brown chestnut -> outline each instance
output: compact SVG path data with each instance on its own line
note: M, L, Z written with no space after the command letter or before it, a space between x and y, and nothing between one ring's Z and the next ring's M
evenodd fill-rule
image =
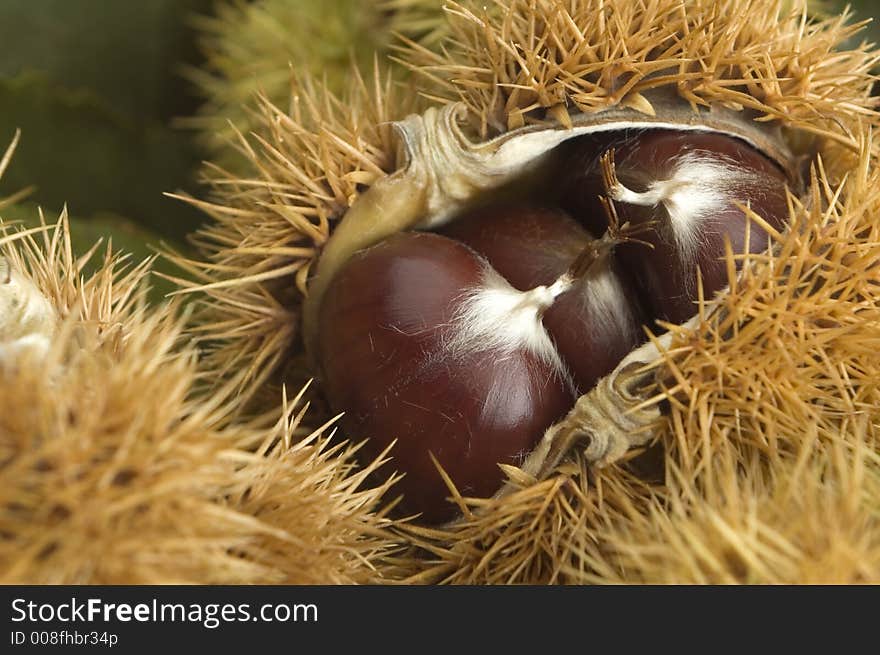
M355 255L332 281L321 307L319 351L325 390L334 409L345 412L343 422L351 439L367 438L363 454L372 459L396 439L391 455L395 469L406 473L400 484L404 510L420 512L427 523L453 518L456 506L446 501L449 491L428 454L432 453L463 495L490 496L503 481L499 463L519 464L547 428L572 406L574 397L570 381L540 322L540 314L552 301L545 286L531 295L514 290L469 247L437 234L402 233Z
M552 284L566 270L593 238L580 225L564 212L552 208L515 203L489 205L466 212L450 223L438 229L437 232L470 246L486 259L515 288L525 291L540 285Z
M605 195L615 203L621 220L637 224L655 219L657 227L639 237L654 247L650 250L639 244L624 244L617 250L621 263L633 276L641 296L655 317L678 324L696 314L697 272L699 268L706 299L729 283L724 259L725 239L729 239L734 254L757 253L766 249L770 238L760 226L750 220L736 204L747 205L775 229L782 229L788 215L786 195L787 176L777 165L743 140L718 133L664 130L633 131L603 140L595 137L584 143L584 149L565 162L573 171L561 196L568 207L593 230L603 229L595 220L600 216L598 196Z

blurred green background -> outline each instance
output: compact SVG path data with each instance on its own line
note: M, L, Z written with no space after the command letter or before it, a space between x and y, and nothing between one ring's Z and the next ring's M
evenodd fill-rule
M181 75L182 66L200 64L194 28L189 24L192 14L210 12L213 3L209 0L0 0L0 149L4 150L19 127L22 137L12 163L0 184L0 197L32 184L38 187L25 203L3 211L4 220L36 221L36 207L41 205L48 221L54 221L66 202L71 215L76 249L85 250L99 238L111 236L115 247L132 252L139 259L151 254L150 246L162 239L179 247L185 236L202 222L202 215L186 204L163 196L163 191L196 190L196 175L201 158L192 133L171 127L174 118L192 114L200 102L190 84Z
M183 67L201 64L193 15L210 15L215 8L215 0L0 0L0 152L6 147L18 127L23 135L14 161L0 184L0 197L32 184L38 189L24 204L3 211L3 219L34 220L38 204L53 221L66 203L73 218L75 246L83 251L101 236L112 236L115 245L141 258L161 239L181 249L185 238L204 218L187 204L163 196L163 192L181 190L198 193L196 178L203 153L199 152L194 133L173 127L175 119L193 115L200 101L190 83L182 75ZM878 10L874 0L850 2L859 18L869 17ZM880 42L880 26L872 24L863 37ZM829 13L839 12L846 2L822 2L822 7Z

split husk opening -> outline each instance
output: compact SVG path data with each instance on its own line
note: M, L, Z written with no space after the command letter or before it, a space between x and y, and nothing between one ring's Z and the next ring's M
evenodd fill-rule
M640 108L614 107L593 114L569 116L567 125L548 124L522 127L485 142L472 142L461 127L467 109L460 103L411 115L395 125L404 151L401 169L375 182L350 207L323 248L303 304L303 334L306 351L313 356L319 328L317 318L325 291L351 256L402 230L437 228L457 216L464 207L481 202L512 181L529 189L528 176L554 155L557 146L582 136L621 133L625 130L654 129L713 132L741 139L778 164L796 192L803 188L798 172L799 159L792 153L777 127L755 123L753 112L734 112L719 106L696 112L669 90L642 94ZM631 448L648 443L656 437L655 428L662 418L653 378L664 349L669 348L669 333L636 348L607 376L579 400L566 418L549 428L520 468L539 480L551 474L559 462L578 446L589 464L605 465L615 462ZM540 186L531 202L539 203L549 192ZM320 364L311 357L314 368L320 371Z
M876 204L871 191L877 148L870 129L876 124L869 71L878 57L868 46L836 51L857 29L843 17L813 22L802 7L771 1L591 3L496 2L484 13L476 2L449 3L450 38L441 52L411 44L400 57L425 79L424 94L434 116L463 116L459 132L466 142L494 148L512 131L538 135L554 122L562 133L581 116L621 111L649 123L652 93L678 96L688 116L704 108L731 113L781 136L800 175L800 154L816 155L812 176L790 198L791 229L774 237L775 254L749 255L726 292L703 303L695 319L648 344L616 371L618 385L603 384L615 415L588 441L579 420L596 421L603 403L579 401L567 430L557 430L543 449L542 462L508 470L509 486L497 499L461 499L463 519L443 530L409 529L412 556L388 561L420 581L475 582L569 582L658 579L667 564L685 580L776 579L793 580L811 561L791 535L811 535L816 559L822 551L817 520L779 521L782 507L819 507L822 492L844 478L869 499L875 474L856 476L851 469L875 467L877 411L875 342ZM339 104L308 83L296 87L297 107L290 113L264 104L265 129L254 143L242 138L242 148L255 165L252 179L215 175L217 194L207 208L219 221L204 234L210 266L189 265L201 278L187 287L208 295L204 326L220 326L209 361L251 361L250 379L270 380L281 361L297 348L300 299L276 292L295 273L307 303L317 303L322 277L355 249L384 236L385 226L345 229L346 223L409 174L386 127L412 113L390 97L379 73ZM617 465L597 470L590 462L610 459L642 440L662 450L660 483L636 475L644 446L622 456ZM836 548L876 533L871 503L841 513L853 520L835 532ZM424 191L397 200L403 217L390 230L406 228L431 215L431 193ZM465 200L473 180L452 179L452 206ZM706 568L689 566L701 544L718 560ZM874 536L857 546L867 562L877 560ZM280 244L309 250L302 256L284 252ZM846 419L847 407L856 409L860 421ZM256 313L263 298L273 310ZM775 523L792 531L774 536ZM796 480L808 480L800 497ZM727 575L745 566L747 576ZM781 569L765 565L786 559ZM755 539L738 538L755 529Z

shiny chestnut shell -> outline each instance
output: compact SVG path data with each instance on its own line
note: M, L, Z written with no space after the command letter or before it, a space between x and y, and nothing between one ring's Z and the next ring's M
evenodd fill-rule
M391 452L393 468L406 473L396 489L404 493L403 510L422 513L423 520L434 523L453 518L457 508L445 500L450 494L428 453L432 453L463 495L491 496L504 479L498 463L519 464L547 428L569 410L574 400L569 384L547 362L523 350L501 357L493 351L454 353L447 348L459 298L480 283L486 264L472 249L440 235L402 232L380 244L356 254L332 281L320 311L320 351L324 388L334 410L346 412L342 420L348 437L354 440L367 439L362 451L367 462L378 455L394 440L398 440Z
M782 229L788 216L786 194L787 176L775 163L744 141L720 133L664 130L638 130L616 135L593 136L567 144L563 167L567 170L559 200L594 233L600 233L607 227L598 197L607 193L600 170L600 157L613 147L615 169L620 182L635 191L643 192L655 181L668 179L682 158L695 155L730 167L729 171L718 176L717 183L723 190L727 200L688 227L693 233L686 238L696 243L696 251L691 257L682 252L665 209L661 206L642 206L620 201L615 203L621 221L639 224L656 219L656 227L638 237L654 247L650 250L639 244L625 244L617 250L621 264L631 275L643 301L654 317L680 324L695 314L698 295L696 280L699 267L705 298L709 298L729 283L725 260L725 239L729 239L734 254L757 253L767 249L769 237L761 227L748 219L737 203L747 205L777 230ZM681 174L685 183L689 181L685 167Z

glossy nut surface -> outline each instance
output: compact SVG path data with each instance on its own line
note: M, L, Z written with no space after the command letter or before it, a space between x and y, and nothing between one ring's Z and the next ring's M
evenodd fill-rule
M347 412L343 419L347 438L357 441L367 438L363 453L369 461L395 439L390 467L407 474L395 489L404 494L404 510L422 512L424 521L435 523L454 517L456 507L445 500L450 494L428 455L433 454L463 495L490 496L499 488L503 477L497 463L518 464L548 427L572 407L573 395L563 379L545 362L523 350L500 357L493 351L454 353L448 347L460 296L479 284L485 264L470 248L444 237L431 234L402 233L356 255L334 279L321 309L320 353L325 390L335 410Z
M788 214L786 195L787 178L779 167L745 142L727 135L687 131L652 130L584 141L579 151L571 146L566 166L570 171L563 186L562 202L594 232L603 229L598 195L610 195L600 171L600 156L612 148L617 179L628 189L646 196L657 182L666 182L668 199L653 206L618 200L614 201L621 220L636 224L657 220L656 228L639 237L653 246L651 251L638 244L624 244L617 252L624 269L632 275L641 297L655 317L678 324L696 314L697 268L701 272L704 294L707 299L729 283L725 260L725 239L729 239L734 255L765 251L770 238L760 226L749 220L737 204L747 205L778 231L784 227Z
M573 139L559 148L563 172L537 203L518 201L473 208L433 233L401 233L354 255L330 283L320 308L318 353L322 368L323 387L334 409L343 413L346 438L365 441L364 460L371 461L396 439L387 469L406 473L397 490L404 495L403 509L432 524L454 518L458 509L446 500L450 492L431 459L432 454L464 496L488 497L495 493L504 479L498 463L520 464L546 429L572 408L576 394L585 394L645 338L642 325L656 318L680 324L696 313L698 269L707 299L728 283L724 241L729 240L734 253L764 251L770 237L736 205L748 205L775 229L783 229L787 212L785 175L775 164L740 140L715 133L639 130ZM635 235L632 225L646 229Z

